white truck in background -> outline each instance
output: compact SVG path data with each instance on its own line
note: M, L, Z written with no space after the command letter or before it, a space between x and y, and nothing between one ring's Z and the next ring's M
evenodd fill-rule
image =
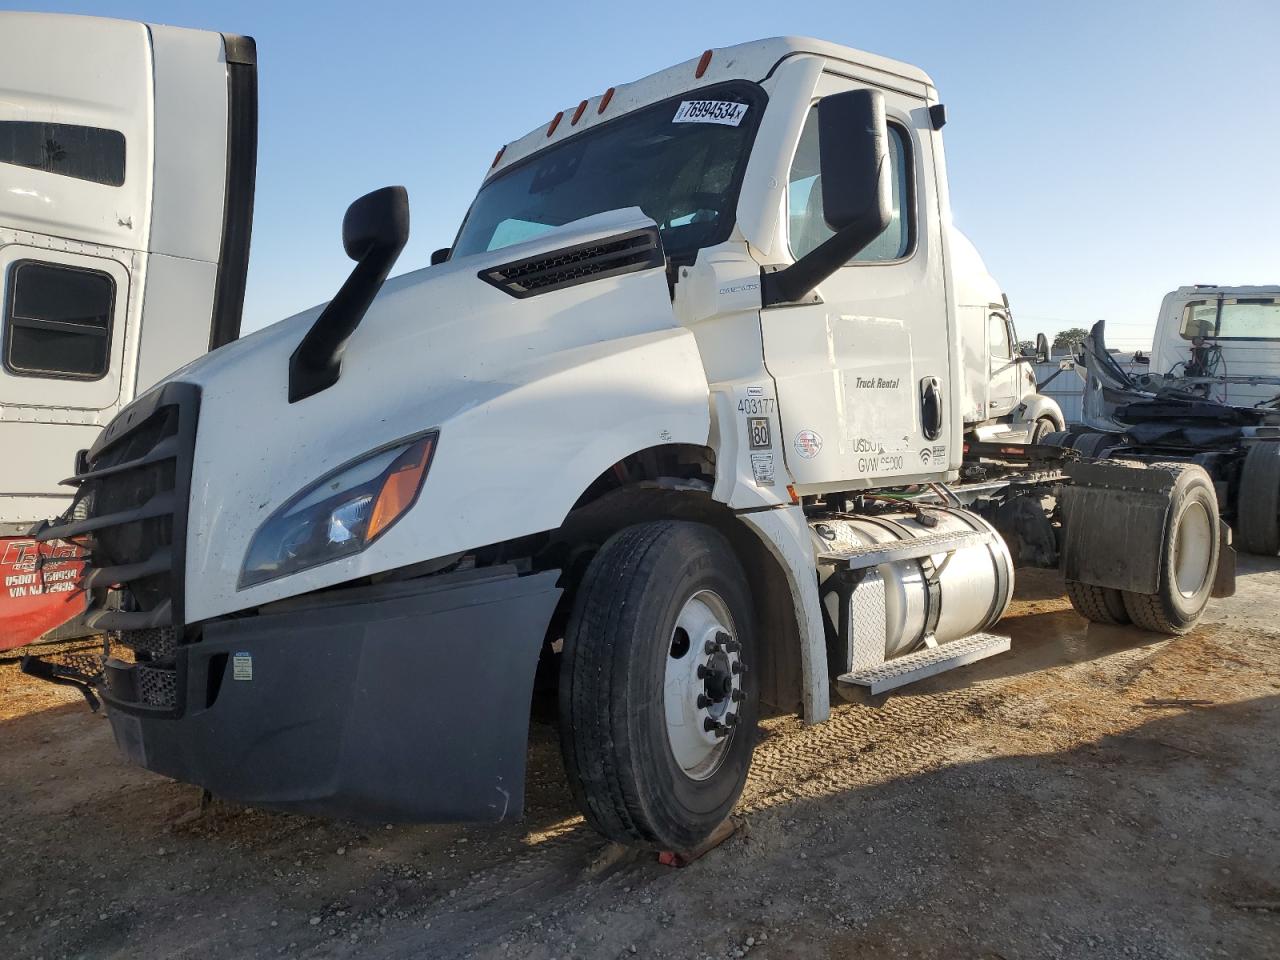
M255 48L247 37L86 17L0 12L0 19L0 340L0 650L87 629L78 619L85 608L79 551L69 544L39 545L26 534L33 523L65 509L74 491L62 485L77 451L92 445L102 428L137 395L189 360L235 339L239 333L252 214L257 133Z
M174 373L125 408L77 461L74 504L35 536L84 544L95 572L88 622L110 634L97 672L32 660L23 668L94 690L106 700L118 747L136 763L235 800L288 810L383 820L505 820L521 814L531 688L540 661L558 678L559 726L570 785L590 824L615 840L686 852L701 846L731 811L748 773L760 710L796 711L810 724L827 719L832 689L855 700L1008 649L1009 639L990 633L1011 599L1014 574L1009 549L983 514L998 511L1063 569L1076 607L1097 620L1117 604L1141 627L1181 633L1197 622L1229 556L1212 486L1201 469L1058 460L1036 476L958 485L967 423L966 363L937 90L919 68L822 41L779 37L717 50L578 102L499 151L451 247L432 256L432 266L386 280L410 231L407 193L390 186L355 201L343 221L343 246L357 265L330 302L228 345ZM973 294L987 333L992 294Z
M1043 333L1038 335L1034 349L1022 351L1007 296L988 270L975 246L955 226L950 226L948 246L955 290L959 340L963 358L963 415L966 439L983 443L1038 443L1051 433L1065 430L1065 416L1056 401L1038 392L1035 364L1048 361L1049 345Z
M1193 285L1181 287L1163 297L1153 341L1149 369L1150 374L1183 381L1187 387L1199 387L1206 399L1235 406L1276 406L1280 395L1280 285L1250 286Z

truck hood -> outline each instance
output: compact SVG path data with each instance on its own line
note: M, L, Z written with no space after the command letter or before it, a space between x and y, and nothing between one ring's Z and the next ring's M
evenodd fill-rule
M556 527L581 493L601 472L632 452L663 443L708 443L708 387L693 336L675 323L664 271L659 267L591 281L520 299L479 278L482 269L654 225L636 208L581 219L524 244L459 259L388 280L347 346L338 383L293 405L287 399L289 357L322 308L308 310L197 360L168 378L199 385L201 394L187 534L186 619L190 623L357 578ZM236 583L253 532L285 501L331 470L381 446L429 429L440 429L440 441L421 495L412 509L363 553L241 590Z

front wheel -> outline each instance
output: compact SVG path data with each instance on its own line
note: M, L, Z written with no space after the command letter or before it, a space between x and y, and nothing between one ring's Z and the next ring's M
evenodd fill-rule
M758 706L756 678L748 669L756 663L754 619L745 573L725 538L709 526L681 521L657 521L626 528L608 540L591 563L580 587L565 638L560 683L560 740L572 791L590 826L612 840L679 852L693 852L727 818L744 785L754 747Z
M1045 438L1057 431L1056 425L1052 419L1047 417L1041 417L1036 420L1031 433L1030 443L1035 444L1041 444Z

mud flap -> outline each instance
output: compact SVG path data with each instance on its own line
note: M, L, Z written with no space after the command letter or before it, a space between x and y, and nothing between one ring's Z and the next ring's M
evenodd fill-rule
M1064 536L1061 568L1066 579L1148 595L1158 592L1162 548L1175 476L1164 470L1148 470L1140 465L1103 461L1082 461L1066 464L1063 471L1073 482L1062 489Z
M1219 559L1211 596L1217 598L1233 596L1236 591L1237 554L1232 545L1232 530L1226 522L1219 518Z

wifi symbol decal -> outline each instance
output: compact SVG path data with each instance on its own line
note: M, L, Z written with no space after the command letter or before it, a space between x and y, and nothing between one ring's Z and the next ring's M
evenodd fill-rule
M919 457L922 463L926 465L930 463L931 455L929 448L922 448L919 453Z

